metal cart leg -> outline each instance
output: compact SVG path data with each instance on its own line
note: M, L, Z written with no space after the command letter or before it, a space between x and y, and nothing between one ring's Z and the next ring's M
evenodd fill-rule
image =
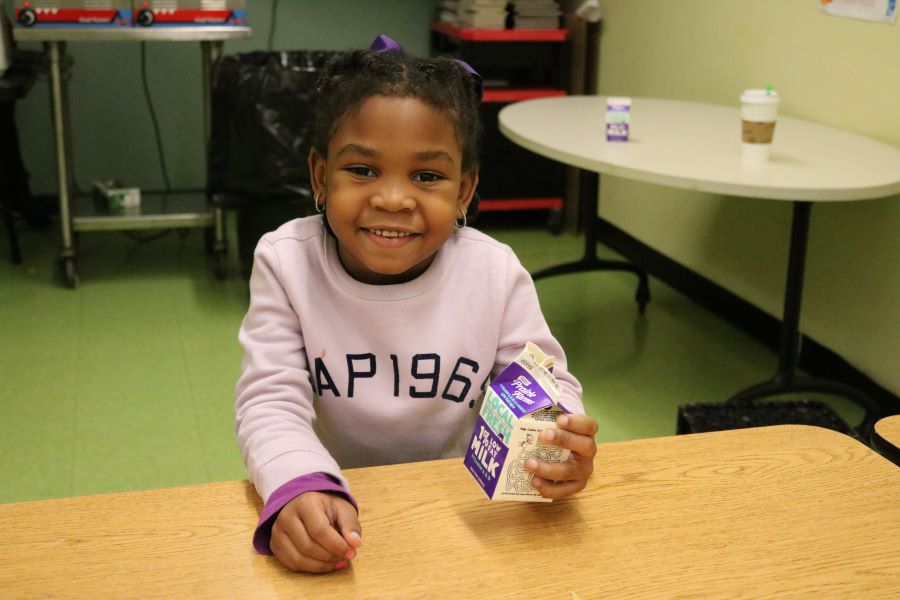
M203 72L203 97L204 129L207 166L210 159L211 117L212 74L216 65L222 56L223 46L223 41L201 41ZM216 276L220 279L226 278L228 270L227 257L227 246L225 216L224 208L217 205L213 207L214 225L214 242L212 250L214 255L215 264L214 268Z
M70 165L70 155L68 123L68 107L67 86L64 72L65 66L65 42L51 41L45 43L50 55L51 97L56 153L62 246L60 260L66 287L75 288L78 282L77 257L73 241L70 205L73 186Z

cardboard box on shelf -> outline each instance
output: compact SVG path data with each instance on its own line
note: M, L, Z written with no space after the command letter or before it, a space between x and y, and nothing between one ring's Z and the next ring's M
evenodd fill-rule
M140 188L131 187L123 187L114 180L109 180L105 181L94 181L93 186L93 195L96 202L103 207L109 210L114 211L124 209L132 209L140 206L141 198Z

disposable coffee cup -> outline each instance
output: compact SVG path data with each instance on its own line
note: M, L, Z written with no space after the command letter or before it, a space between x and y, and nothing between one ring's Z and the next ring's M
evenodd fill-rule
M780 96L777 92L769 89L749 89L744 91L740 97L742 105L742 154L744 161L752 163L762 163L769 160L774 133Z

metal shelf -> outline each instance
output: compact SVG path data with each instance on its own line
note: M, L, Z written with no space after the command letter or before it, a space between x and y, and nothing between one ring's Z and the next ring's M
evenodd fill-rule
M509 103L533 99L550 97L567 96L567 91L563 89L543 88L485 88L482 101L486 103Z
M220 41L236 39L245 39L251 37L251 28L243 26L152 26L145 27L15 27L13 33L15 41L25 42L61 42L94 41L98 42L125 41L133 42L148 41L170 42L175 41L195 42L200 41Z
M560 210L563 205L563 197L530 197L528 198L482 198L479 202L479 211L484 212L518 210L532 210L541 209Z
M436 22L431 25L432 30L441 33L454 40L482 42L565 42L569 36L569 29L491 29L459 27L448 23Z
M140 207L111 210L101 207L92 196L77 196L73 204L72 229L78 231L136 230L143 229L207 227L215 225L213 209L208 202L205 193L142 194Z
M214 234L208 239L208 248L216 257L215 272L222 279L227 275L227 242L225 236L225 217L223 208L209 206L205 193L179 194L145 194L139 208L112 212L96 206L92 197L75 197L71 168L71 149L67 84L72 63L66 52L68 42L199 42L202 56L203 102L204 109L203 130L205 140L209 139L211 120L210 102L212 74L221 56L225 40L249 38L252 30L244 26L157 26L147 27L16 27L13 38L19 42L42 42L49 60L51 100L58 181L62 246L60 257L65 284L72 289L79 283L77 263L78 253L72 232L93 231L199 227L210 228Z

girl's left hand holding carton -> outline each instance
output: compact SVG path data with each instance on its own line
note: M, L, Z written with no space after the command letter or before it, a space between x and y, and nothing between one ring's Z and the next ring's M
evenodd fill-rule
M354 558L361 543L361 529L356 510L347 500L334 494L315 492L308 492L299 496L283 507L273 526L270 541L270 548L279 561L292 570L319 573L325 573L346 568L348 560Z
M597 422L587 415L574 412L569 404L560 402L562 390L553 372L556 357L546 354L536 343L528 342L514 361L507 365L487 386L464 461L465 467L490 500L545 502L568 497L584 489L593 470L593 462L597 449L594 437L597 431Z
M544 498L561 499L572 495L584 489L593 470L593 462L597 449L595 438L598 428L597 422L591 416L576 414L562 414L557 419L557 428L550 428L541 433L540 442L570 450L570 457L565 461L556 463L541 461L531 458L526 462L525 467L534 474L531 484Z

